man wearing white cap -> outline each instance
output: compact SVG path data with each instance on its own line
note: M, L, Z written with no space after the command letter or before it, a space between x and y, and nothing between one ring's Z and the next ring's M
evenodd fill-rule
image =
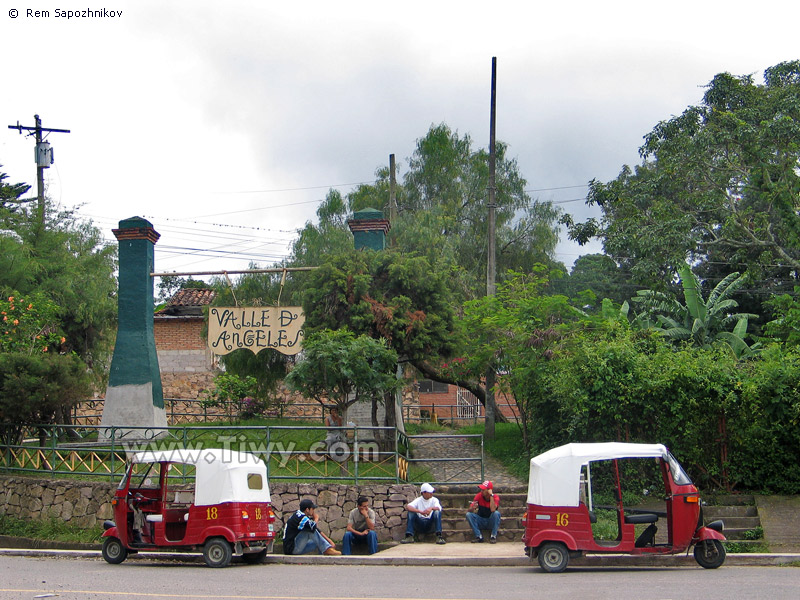
M442 508L438 499L433 496L435 489L428 483L423 483L420 489L422 495L406 505L408 513L407 527L405 537L400 543L414 543L414 533L429 533L435 530L437 537L436 544L446 544L445 540L442 534L441 514Z

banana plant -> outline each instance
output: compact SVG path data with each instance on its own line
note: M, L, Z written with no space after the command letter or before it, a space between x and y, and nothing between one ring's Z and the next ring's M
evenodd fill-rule
M737 358L745 358L756 352L760 344L747 345L746 339L749 319L758 318L755 314L731 312L738 307L738 302L731 297L745 282L745 276L732 272L716 285L705 301L703 298L700 280L692 271L689 265L682 265L679 270L684 296L684 303L661 292L650 290L641 290L633 300L641 305L647 314L652 315L657 321L656 327L663 336L675 341L688 341L699 347L709 347L719 342L727 344Z

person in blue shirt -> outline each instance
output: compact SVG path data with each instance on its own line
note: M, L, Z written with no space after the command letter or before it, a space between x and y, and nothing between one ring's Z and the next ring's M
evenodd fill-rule
M307 554L316 550L321 554L328 555L342 555L335 548L334 544L317 526L318 516L316 512L317 505L311 499L305 499L300 502L299 509L287 520L283 536L283 546L284 554L293 555Z

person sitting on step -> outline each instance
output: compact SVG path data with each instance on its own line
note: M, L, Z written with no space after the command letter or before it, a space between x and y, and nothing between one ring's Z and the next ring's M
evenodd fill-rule
M467 512L466 517L470 525L475 536L472 542L477 543L483 542L482 529L487 529L491 530L490 543L496 543L501 519L501 515L498 509L500 501L499 495L494 494L492 481L487 480L478 486L480 490L469 506L469 512Z
M440 502L433 494L436 489L428 483L423 483L421 487L421 495L404 507L408 512L407 527L405 537L400 543L413 543L415 533L427 533L434 531L437 536L436 544L446 544L442 531L441 514L442 508Z

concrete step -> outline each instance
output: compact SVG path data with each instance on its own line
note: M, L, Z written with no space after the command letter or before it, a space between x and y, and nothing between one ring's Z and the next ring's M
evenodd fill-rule
M470 493L439 493L437 489L436 496L439 500L443 508L462 508L465 510L476 495L477 491ZM516 507L523 508L527 506L527 493L504 493L498 492L500 499L501 510L506 507Z
M757 517L721 517L720 520L722 520L725 526L725 530L732 529L737 529L750 530L760 526L760 519ZM708 523L714 520L717 520L717 516L713 518L704 514L705 523Z
M731 517L758 517L758 509L754 506L710 506L708 505L703 507L703 513L706 518L713 516L713 519Z
M442 519L442 527L444 531L463 530L469 530L470 528L465 516L463 514L460 518L456 517L452 518L448 517ZM522 529L522 521L521 517L512 517L508 518L503 515L501 519L501 529Z
M755 503L755 496L748 494L727 494L713 497L714 505L723 506L737 506L746 505L753 506ZM704 499L708 500L705 496Z

